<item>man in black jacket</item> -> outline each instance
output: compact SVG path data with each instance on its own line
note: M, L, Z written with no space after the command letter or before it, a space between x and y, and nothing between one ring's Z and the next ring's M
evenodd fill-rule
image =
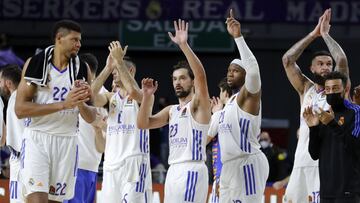
M360 202L360 137L360 106L353 104L344 98L346 89L347 77L338 72L332 72L326 78L325 87L326 99L331 108L329 112L319 109L306 108L303 114L304 118L310 129L309 153L314 160L319 159L320 185L320 197L321 203L356 203Z

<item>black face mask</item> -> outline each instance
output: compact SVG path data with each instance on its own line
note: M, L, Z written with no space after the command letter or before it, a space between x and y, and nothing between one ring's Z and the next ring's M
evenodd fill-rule
M332 109L338 109L340 107L344 106L344 99L341 95L341 93L334 93L332 94L328 94L326 95L326 99L328 104L331 105Z
M324 86L325 84L325 78L322 76L316 73L313 73L313 82L319 85Z

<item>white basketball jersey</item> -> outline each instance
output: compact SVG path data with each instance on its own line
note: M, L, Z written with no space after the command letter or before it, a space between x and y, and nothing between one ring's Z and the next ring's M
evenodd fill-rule
M120 166L127 157L139 155L149 155L149 129L138 129L136 124L137 120L137 115L139 110L139 106L135 100L131 99L127 96L124 99L117 91L112 97L109 104L109 116L107 122L108 126L107 127L106 140L105 155L104 168L108 170L113 170Z
M169 115L169 155L168 162L171 166L171 164L180 163L190 161L206 161L206 146L207 134L209 126L208 124L201 124L195 121L191 114L191 101L189 103L182 107L181 109L179 105L173 105L170 110Z
M8 104L6 115L6 121L7 119L6 128L6 141L7 145L12 147L12 148L18 152L20 152L23 137L22 137L25 126L25 120L27 119L18 119L18 118L15 113L15 105L16 95L17 91L14 91L11 95L9 99Z
M73 109L67 109L43 116L31 117L31 120L29 124L29 129L42 132L49 134L61 136L75 136L78 125L78 117L79 111L77 107ZM51 64L52 68L49 68L49 73L47 86L43 87L37 85L37 91L35 96L33 100L34 103L43 104L49 104L64 101L68 94L71 88L70 76L68 67L61 71Z
M326 100L326 96L324 92L324 91L317 93L315 88L315 84L313 86L309 88L307 92L305 93L301 107L300 118L299 136L296 150L295 155L294 164L294 168L299 167L314 166L318 166L318 161L314 161L311 157L308 151L309 139L309 128L306 123L303 117L303 113L305 108L311 106L313 107L313 109L321 108L326 111L327 110L331 107L327 104Z
M77 136L78 140L79 152L79 167L80 169L84 169L89 171L98 172L98 167L100 163L102 155L102 153L99 153L96 149L95 142L95 138L96 134L94 129L92 125L88 123L79 115L79 128L78 132L77 132L79 136ZM107 113L106 109L98 107L97 112L104 116L108 114ZM103 86L100 91L100 93L102 93L107 92L107 91Z
M261 109L260 107L259 115L255 116L244 111L238 106L236 98L239 92L231 97L225 106L221 113L219 120L219 133L218 133L221 150L221 159L222 163L236 158L240 158L248 156L250 154L255 154L261 152L260 145L258 141L258 137L260 133L261 121Z

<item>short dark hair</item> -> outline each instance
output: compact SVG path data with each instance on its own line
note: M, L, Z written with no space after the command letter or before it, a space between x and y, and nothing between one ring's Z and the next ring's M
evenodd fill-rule
M330 54L331 53L325 50L320 50L322 51L317 51L313 53L311 58L311 62L318 56L327 56L331 57L332 61L334 62L332 55Z
M7 64L9 65L2 66L4 67L0 69L1 77L5 79L10 80L13 82L16 87L19 85L21 78L21 74L22 72L19 66L17 65L11 64Z
M226 91L230 97L232 94L232 90L230 86L228 85L227 81L227 77L225 77L219 82L218 87L222 89L222 91Z
M68 31L74 31L80 33L81 33L81 28L80 24L74 21L70 20L61 20L59 21L58 21L54 24L52 32L52 40L56 41L55 40L57 33L61 32L64 29Z
M330 80L342 79L341 80L344 87L345 88L347 84L347 80L348 80L347 76L342 73L337 71L332 71L334 72L331 72L327 75L325 77L325 81Z
M181 69L182 69L182 68L187 70L189 75L192 80L194 80L194 76L193 71L192 71L188 62L184 60L181 61L180 61L175 65L173 67L173 73L176 70Z
M96 74L98 67L98 61L96 57L96 56L91 53L84 53L79 56L82 61L86 62L89 66L91 72L96 75Z

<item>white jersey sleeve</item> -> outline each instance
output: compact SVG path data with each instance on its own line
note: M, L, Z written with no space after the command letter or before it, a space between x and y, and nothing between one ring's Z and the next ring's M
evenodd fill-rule
M223 111L218 111L216 112L212 115L209 128L208 132L208 136L213 138L214 137L218 134L219 120L221 115L224 115L221 112Z

